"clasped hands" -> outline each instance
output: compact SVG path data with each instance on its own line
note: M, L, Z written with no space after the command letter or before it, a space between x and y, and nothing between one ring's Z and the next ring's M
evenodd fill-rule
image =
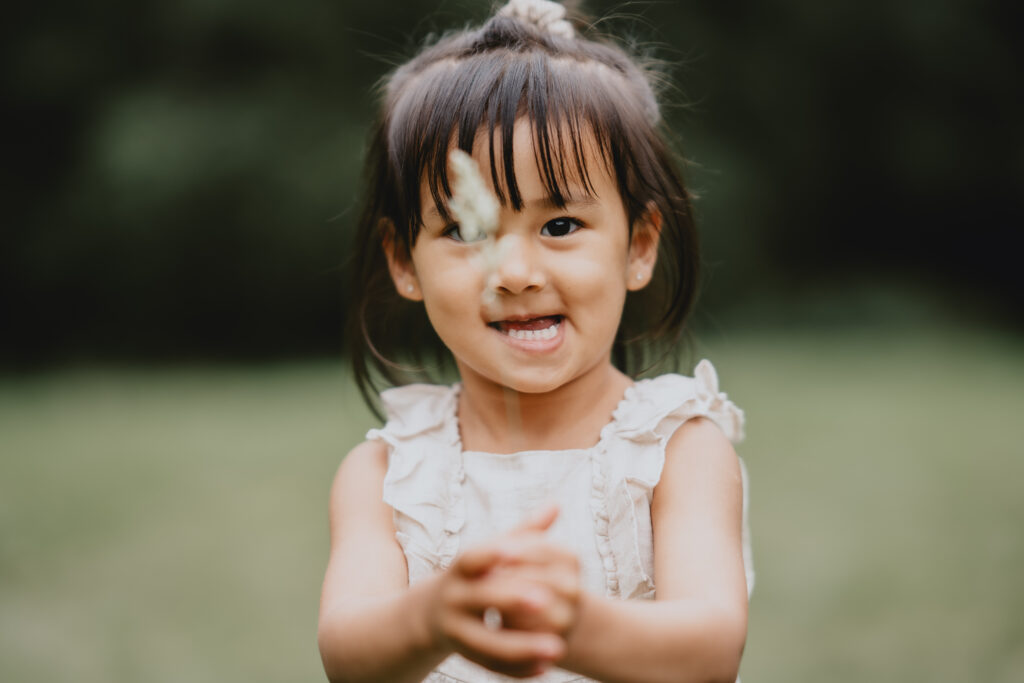
M551 505L497 539L465 551L440 575L430 614L430 629L433 642L446 651L454 651L487 668L506 675L521 677L538 675L566 655L568 636L578 618L581 595L579 562L575 554L547 540L544 534L558 516L558 506ZM484 612L496 610L501 614L501 627L484 622Z

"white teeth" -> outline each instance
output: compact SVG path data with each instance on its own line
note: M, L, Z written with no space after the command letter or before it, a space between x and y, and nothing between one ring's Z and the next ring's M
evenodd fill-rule
M557 334L559 323L556 323L547 328L539 330L530 330L508 329L506 333L511 337L522 340L549 340L554 338Z

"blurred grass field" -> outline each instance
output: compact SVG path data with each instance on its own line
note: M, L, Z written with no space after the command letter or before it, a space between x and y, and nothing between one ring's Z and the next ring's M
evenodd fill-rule
M342 456L373 423L340 361L254 367L122 368L78 369L0 378L0 682L218 681L323 681L314 637L319 587L327 551L326 504L330 479ZM739 448L749 467L757 581L742 675L745 683L795 681L1024 681L1024 494L1024 456L1017 419L1024 411L1024 346L1018 338L927 328L897 331L761 333L706 341L698 355L713 359L724 390L747 412L747 441Z

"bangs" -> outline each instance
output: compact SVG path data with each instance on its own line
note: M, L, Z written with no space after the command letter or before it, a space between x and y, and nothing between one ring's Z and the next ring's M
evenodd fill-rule
M533 133L535 162L550 203L560 208L581 192L592 196L594 189L586 163L586 150L604 161L606 171L614 178L632 221L640 210L629 191L634 145L644 146L637 133L652 126L627 84L623 73L603 64L553 56L541 51L485 52L437 61L408 80L390 104L391 115L386 123L388 174L398 191L391 221L408 249L415 243L422 220L420 191L426 187L445 221L453 220L446 206L452 194L448 173L448 154L453 145L471 154L479 134L485 136L492 180L499 202L519 212L524 204L515 173L513 156L516 122L528 121Z

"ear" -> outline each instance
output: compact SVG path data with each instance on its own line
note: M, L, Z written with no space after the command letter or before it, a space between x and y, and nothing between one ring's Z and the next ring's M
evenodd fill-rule
M411 257L401 252L394 238L394 228L389 225L381 227L383 249L386 257L390 275L398 293L401 297L413 301L423 301L422 293Z
M654 203L650 202L644 215L634 223L629 248L627 271L627 290L632 291L641 290L649 284L652 278L657 258L660 235L662 227L662 215Z

